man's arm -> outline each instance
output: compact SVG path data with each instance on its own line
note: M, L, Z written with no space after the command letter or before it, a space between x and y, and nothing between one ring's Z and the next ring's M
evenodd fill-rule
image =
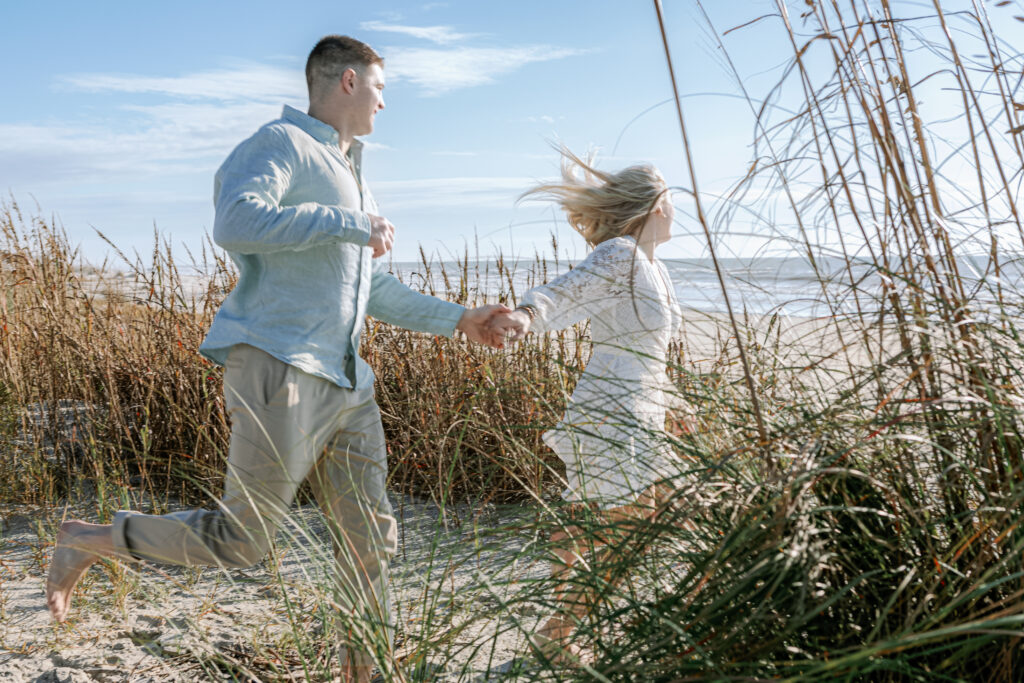
M338 206L307 203L284 207L280 203L290 185L293 171L294 151L285 137L270 131L262 131L237 147L218 172L215 201L214 241L226 250L245 254L304 249L344 241L366 246L374 235L373 217L365 213ZM391 224L377 217L379 233Z
M452 336L457 329L464 332L470 340L497 348L503 348L502 335L487 327L491 316L509 309L499 305L482 306L474 309L467 309L463 306L414 291L385 270L381 261L375 261L367 314L375 319L407 329L443 336Z

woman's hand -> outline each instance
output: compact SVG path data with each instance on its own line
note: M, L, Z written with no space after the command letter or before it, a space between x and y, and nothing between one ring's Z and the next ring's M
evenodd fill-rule
M456 326L457 330L461 331L472 341L499 349L504 348L504 335L500 334L493 326L493 321L496 317L510 313L511 309L499 304L492 304L466 310Z
M531 321L530 317L525 311L517 309L506 313L497 313L490 319L489 324L494 331L499 334L510 343L514 343L519 341L525 337L529 330Z

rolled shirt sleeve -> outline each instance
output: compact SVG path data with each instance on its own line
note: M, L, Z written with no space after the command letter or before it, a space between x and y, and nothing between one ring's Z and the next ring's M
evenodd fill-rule
M216 177L215 198L216 211L213 234L215 243L230 252L241 254L269 253L285 250L302 250L333 243L348 242L362 246L368 243L370 236L370 221L366 213L340 206L307 202L290 205L283 201L292 184L295 161L295 149L271 129L237 147Z

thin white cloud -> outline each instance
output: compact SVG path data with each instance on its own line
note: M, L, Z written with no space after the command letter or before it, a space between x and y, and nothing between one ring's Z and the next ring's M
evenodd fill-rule
M175 128L143 121L140 126L127 130L113 130L102 125L50 126L0 125L0 186L32 189L103 182L136 182L148 177L163 177L213 168L239 140L239 135L188 135Z
M396 149L389 145L382 143L367 140L360 138L360 139L363 144L364 150L376 152L377 151L393 151Z
M521 193L536 184L536 178L520 177L456 177L372 182L372 189L383 210L435 207L482 207L511 208Z
M548 115L541 115L537 116L532 116L526 117L525 121L532 123L539 123L554 124L556 120L562 120L566 118L563 116L558 116L556 117Z
M260 64L241 64L233 68L219 69L169 77L123 74L76 74L61 78L58 82L65 87L91 92L115 92L139 94L156 94L188 99L271 101L306 99L305 77L301 70Z
M92 179L133 180L161 174L211 170L241 140L252 134L258 127L280 115L282 101L303 108L307 98L302 70L256 63L237 62L222 68L173 76L152 76L136 74L73 74L57 81L58 88L125 95L129 103L118 106L119 125L111 126L108 117L43 124L0 124L0 186L47 187L69 181L89 183Z
M380 21L368 21L360 23L360 28L368 31L397 33L410 36L440 44L447 44L460 41L478 34L457 33L451 26L414 26L388 23Z
M0 124L0 187L48 188L73 183L136 181L172 174L207 172L218 164L236 144L266 122L279 116L282 101L304 109L306 100L305 79L301 69L278 65L239 62L219 68L169 76L97 73L69 75L57 81L56 87L78 91L122 94L117 126L109 124L112 114L37 124ZM395 51L389 65L392 75L434 94L488 82L527 63L568 56L576 51L534 47L506 49L443 48ZM368 142L371 149L383 151L392 149L378 142Z
M97 89L106 84L112 91L139 93L136 102L120 106L119 122L115 127L105 118L46 124L0 124L0 186L16 186L40 189L68 182L88 183L95 179L130 181L163 174L208 171L216 166L239 141L252 134L258 127L280 115L282 100L301 107L305 99L303 82L298 75L299 89L280 89L275 95L245 98L214 86L200 85L206 79L187 76L170 79L151 79L141 76L118 76L117 80L83 76L80 83ZM251 67L236 71L233 77L222 71L217 83L242 83L251 79L254 71ZM150 94L169 96L172 101L150 105Z
M497 76L515 71L530 63L549 61L584 54L585 50L537 45L506 48L485 48L459 47L451 49L429 48L393 48L386 51L386 71L393 80L407 80L420 87L425 95L434 96L459 89L494 83Z

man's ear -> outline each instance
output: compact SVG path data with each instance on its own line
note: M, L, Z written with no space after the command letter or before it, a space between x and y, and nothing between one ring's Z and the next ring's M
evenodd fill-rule
M356 86L357 74L353 68L348 68L342 73L341 82L343 91L347 94L352 94Z

